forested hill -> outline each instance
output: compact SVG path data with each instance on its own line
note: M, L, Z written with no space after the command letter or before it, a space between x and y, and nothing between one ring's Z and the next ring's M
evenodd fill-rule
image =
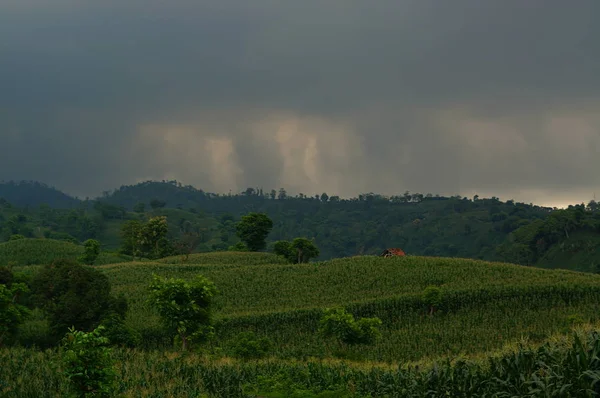
M80 205L80 200L66 194L55 188L39 182L33 181L10 181L6 182L0 182L0 197L12 204L20 207L37 206L41 204L45 204L54 208L72 208Z
M595 271L600 268L600 209L593 200L587 206L577 205L563 211L511 201L503 202L495 198L443 197L417 193L388 197L371 193L348 199L322 194L312 196L300 195L290 196L283 189L268 191L250 188L239 194L213 194L170 181L166 182L148 182L122 187L95 200L80 201L41 183L0 183L0 241L7 241L14 233L30 237L42 237L80 242L89 238L98 238L106 249L118 249L121 242L120 227L126 220L145 218L154 215L167 215L172 239L187 233L197 234L201 239L197 251L226 250L238 242L235 232L235 224L243 214L253 211L267 213L274 223L268 242L299 237L313 238L321 251L320 260L362 254L377 254L387 247L400 247L410 254L419 255L460 257L507 261L527 265Z

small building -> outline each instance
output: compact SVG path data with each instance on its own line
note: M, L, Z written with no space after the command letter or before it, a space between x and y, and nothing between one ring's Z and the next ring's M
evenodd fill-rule
M406 254L402 249L398 248L389 248L385 250L380 256L384 257L401 256L406 256Z

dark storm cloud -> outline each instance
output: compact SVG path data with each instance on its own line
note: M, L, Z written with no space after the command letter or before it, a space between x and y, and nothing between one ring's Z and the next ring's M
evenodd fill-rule
M600 102L600 53L597 43L600 27L593 19L600 11L600 3L594 0L510 0L302 1L172 1L144 0L89 2L70 0L7 0L0 3L0 179L39 179L83 196L146 178L176 178L208 190L240 190L247 186L284 187L310 194L324 191L346 195L367 191L398 193L405 190L451 194L485 194L546 203L589 199L600 180L596 177Z

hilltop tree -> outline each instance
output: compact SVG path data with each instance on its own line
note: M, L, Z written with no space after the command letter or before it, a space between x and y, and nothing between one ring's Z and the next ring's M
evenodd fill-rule
M270 232L273 226L272 220L265 214L252 212L242 217L241 221L236 224L236 231L237 235L244 243L247 248L251 251L258 251L264 249L266 246L266 238Z
M153 280L150 285L150 302L158 311L166 328L181 340L182 350L186 350L191 342L206 339L213 333L211 307L213 298L218 292L213 283L201 275L197 275L195 280L188 282L181 279L164 279L153 274Z

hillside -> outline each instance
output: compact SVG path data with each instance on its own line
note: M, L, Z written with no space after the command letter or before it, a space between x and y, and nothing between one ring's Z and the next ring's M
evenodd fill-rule
M69 259L76 260L83 252L83 247L70 242L50 239L20 239L7 242L0 243L0 265L4 265L11 264L16 266L37 265L49 264L58 259ZM108 252L102 252L96 262L96 264L107 264L126 260L127 256L114 255Z
M218 339L213 348L228 352L232 340L240 331L251 330L274 339L279 348L275 355L281 358L314 357L337 357L336 350L357 360L384 361L406 361L468 352L472 354L500 348L525 336L536 341L570 328L573 317L585 322L600 321L600 276L560 270L549 270L471 260L418 257L394 258L387 259L369 256L335 260L313 264L295 265L262 263L258 254L218 254L194 255L186 264L174 259L158 262L114 264L99 267L109 276L116 293L126 293L130 304L129 325L140 331L149 346L169 344L155 333L159 323L157 315L144 299L152 274L189 279L199 273L214 281L221 292L216 303L219 315ZM382 340L375 346L350 347L346 350L334 342L325 342L315 333L323 308L343 306L360 316L379 316L384 322ZM432 319L428 317L420 297L427 286L440 286L445 296L441 313ZM270 262L276 259L265 257Z
M576 382L584 386L592 382L577 376L586 370L597 371L592 357L600 345L597 336L579 343L569 335L573 330L586 331L600 330L600 275L560 270L550 270L474 260L414 256L390 258L364 256L298 265L285 264L272 254L221 252L191 255L187 261L177 256L150 262L124 262L95 267L109 277L115 294L124 293L129 304L125 323L142 337L134 349L115 349L120 391L129 396L180 396L249 397L259 390L262 396L294 396L317 397L317 392L333 389L339 392L330 396L365 398L371 396L420 396L436 391L442 396L465 396L461 391L522 393L531 389L538 370L567 384L564 391L573 391ZM200 273L212 280L220 291L215 302L216 319L214 339L201 345L201 350L183 355L173 352L173 338L163 331L156 311L148 301L148 286L153 274L188 279ZM51 396L68 388L62 373L51 370L57 353L14 347L0 350L0 359L10 364L0 386L8 396ZM379 317L382 321L380 339L370 344L347 345L318 334L319 321L325 308L344 307L356 317ZM236 348L240 333L250 331L270 341L266 359L258 361L239 359ZM43 336L47 327L40 313L22 326L26 346ZM429 286L438 286L444 296L431 315L422 293ZM277 391L279 395L267 395L263 391ZM554 345L537 348L550 340ZM469 362L453 361L458 357ZM37 267L26 267L31 273ZM567 361L576 357L577 363Z
M42 204L55 208L73 208L80 204L79 200L43 183L32 181L9 181L7 182L0 182L0 197L9 202L20 207L36 207Z
M290 196L283 190L267 192L250 188L240 194L222 195L210 193L174 182L150 182L124 186L93 201L80 202L75 209L59 209L44 205L37 207L18 207L5 201L0 203L0 241L7 241L13 233L33 238L49 238L77 242L92 238L99 239L106 250L116 251L121 243L120 229L125 221L163 215L168 216L170 237L176 239L187 233L199 237L196 252L223 251L236 244L235 224L241 216L251 211L266 212L275 224L267 239L269 244L278 240L299 237L313 238L320 249L320 260L357 255L376 255L388 247L402 247L408 254L480 259L490 261L502 261L545 268L561 268L596 272L599 260L594 251L600 244L600 207L593 201L586 206L574 206L564 210L556 210L510 201L503 202L495 198L481 198L443 197L418 193L387 197L375 194L364 194L354 198L345 199L325 194L310 196L302 195ZM16 183L11 189L18 190L22 187Z
M99 238L108 249L116 249L120 243L119 226L127 220L161 214L168 215L172 234L175 238L184 231L192 231L202 237L198 251L225 250L237 242L234 225L239 218L250 211L265 212L274 220L274 227L268 238L270 242L302 236L315 239L321 250L321 260L361 254L376 254L388 247L401 247L410 254L464 257L492 260L499 259L496 249L506 238L509 233L521 225L547 216L550 209L525 204L481 198L443 197L417 193L388 197L375 194L367 194L347 199L322 194L313 196L299 195L292 197L283 190L267 192L250 188L238 195L219 195L205 192L173 182L147 182L132 186L125 186L92 202L83 202L75 209L67 211L45 206L37 208L22 208L17 201L9 208L0 206L0 239L8 240L10 234L19 233L29 237L56 237L50 234L66 234L80 241L90 238Z

